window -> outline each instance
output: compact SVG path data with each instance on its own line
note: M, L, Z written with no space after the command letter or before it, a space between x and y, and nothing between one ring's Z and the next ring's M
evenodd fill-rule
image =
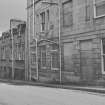
M105 0L94 0L94 14L95 16L94 15L95 18L105 16Z
M36 55L37 54L33 53L31 55L31 64L36 64Z
M51 69L54 70L58 70L59 66L59 58L58 45L55 44L53 45L52 46L51 59Z
M24 46L24 44L18 44L20 43L16 44L16 60L24 60L25 56L25 54L23 53L25 53L24 49L25 51Z
M2 50L2 58L3 60L6 59L6 46L3 46L1 50Z
M105 39L102 39L101 44L102 48L101 46L101 53L102 65L102 73L105 74Z
M21 26L19 24L18 31L19 36L21 36Z
M25 33L26 25L27 24L21 24L20 27L20 32L21 34Z
M36 35L39 31L40 33L40 23L39 25L40 21L39 14L37 14L36 17Z
M52 51L51 58L51 69L58 70L59 66L59 58L58 53L59 52L55 51L53 53Z
M13 35L17 34L17 28L13 28L12 31L13 31Z
M72 0L69 0L63 3L63 25L66 26L72 26L73 24L73 11L72 13L73 9L72 11L73 5Z
M41 30L44 31L45 29L45 12L43 12L40 14L41 18Z
M17 60L21 60L20 53L20 45L18 43L17 48Z
M89 21L90 19L90 2L89 1L91 0L85 0L85 4L86 12L86 21Z
M46 54L47 56L46 51L46 46L42 46L41 51L41 65L42 69L44 67L46 67L46 56L47 58Z
M49 18L50 14L49 16L49 10L46 11L47 16L47 20L46 24L47 22L46 26L49 31Z
M49 13L49 10L47 10L47 21L49 21L49 15L50 17Z

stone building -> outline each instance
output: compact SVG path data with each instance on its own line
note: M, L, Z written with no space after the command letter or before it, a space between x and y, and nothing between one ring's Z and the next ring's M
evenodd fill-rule
M60 79L60 72L61 74L61 78L62 82L82 82L93 83L97 84L100 83L105 83L105 29L105 0L51 0L34 0L34 4L32 0L27 0L27 20L28 26L29 46L29 73L31 78L36 78L36 76L38 76L40 81L59 81ZM60 70L60 63L59 48L61 48L61 73ZM37 51L38 59L36 59L36 44L37 44ZM59 28L60 30L60 46L59 43ZM59 17L59 6L60 8L60 20ZM38 61L38 67L36 62L36 61ZM60 29L59 26L59 22L60 24ZM37 39L37 43L36 43L36 39Z
M2 78L23 80L25 79L25 43L26 27L26 22L24 21L19 20L15 19L11 19L10 22L11 26L10 24L10 30L6 32L3 32L1 37L0 44L0 52L1 56L0 63L0 77Z

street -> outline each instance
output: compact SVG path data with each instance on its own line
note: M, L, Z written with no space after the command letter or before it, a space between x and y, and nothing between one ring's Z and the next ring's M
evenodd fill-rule
M0 83L0 105L105 105L105 95L92 93L85 92L73 90L59 89L51 88L41 87L33 86L13 85L2 83Z

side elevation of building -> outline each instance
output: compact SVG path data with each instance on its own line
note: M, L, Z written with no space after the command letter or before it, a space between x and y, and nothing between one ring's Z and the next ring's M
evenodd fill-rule
M54 0L56 1L48 0L28 0L27 3L27 21L28 25L29 47L29 75L30 79L37 79L41 81L54 81L71 82L75 82L80 83L78 82L93 83L97 84L100 83L105 83L105 72L104 53L105 29L105 11L104 13L105 5L105 0L97 1L99 0ZM61 58L60 56L61 53Z

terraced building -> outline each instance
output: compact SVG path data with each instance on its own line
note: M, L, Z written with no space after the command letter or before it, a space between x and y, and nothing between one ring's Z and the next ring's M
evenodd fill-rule
M15 19L11 19L10 22L10 27L9 31L3 32L1 37L0 40L0 77L6 79L24 80L25 80L25 43L26 27L26 22L24 21L19 20Z
M54 81L69 82L73 82L80 83L78 82L93 83L97 84L100 83L105 83L105 29L105 0L52 0L27 0L27 16L28 30L27 30L29 38L29 75L30 79L37 79L41 81Z

